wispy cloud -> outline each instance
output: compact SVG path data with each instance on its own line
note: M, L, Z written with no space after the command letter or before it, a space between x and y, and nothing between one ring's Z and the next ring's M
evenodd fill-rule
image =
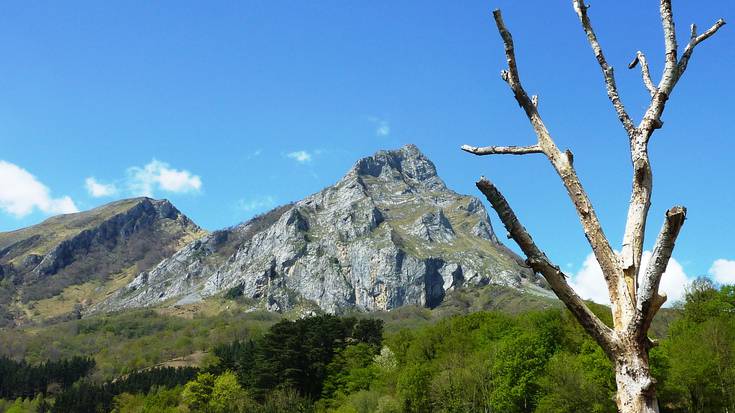
M202 186L202 181L200 177L191 173L187 170L179 170L172 168L169 164L154 159L149 163L142 167L132 167L127 169L127 187L133 195L153 196L156 190L172 193L195 193L200 191Z
M238 208L243 211L247 212L251 212L262 211L276 206L276 200L273 196L267 195L265 196L258 196L248 199L242 199L238 201Z
M716 281L721 284L735 284L735 260L716 259L709 270L709 272L714 279Z
M609 300L607 288L601 269L594 255L591 252L586 258L579 271L571 277L570 283L574 289L582 298L591 300L598 303L605 304L610 304ZM666 293L668 297L666 305L670 305L684 297L685 291L691 281L683 269L680 263L675 259L671 258L660 282L659 290ZM652 253L649 251L644 251L641 261L641 267L646 268L651 257Z
M115 195L119 192L115 184L104 184L99 182L93 177L89 177L85 179L85 186L89 195L96 198L101 197L106 197Z
M388 121L374 116L368 116L368 120L374 124L375 124L375 132L376 136L381 137L386 137L390 135L391 129Z
M49 188L39 181L36 177L26 170L12 163L0 160L0 210L10 214L18 218L22 218L37 209L47 214L69 213L78 212L78 208L69 196L65 196L58 198L51 197Z
M262 154L262 150L261 149L257 149L247 155L246 158L247 159L253 159L260 156Z
M286 154L287 157L292 159L298 162L299 163L303 164L311 162L313 158L312 154L304 150L299 150L301 151L296 151Z

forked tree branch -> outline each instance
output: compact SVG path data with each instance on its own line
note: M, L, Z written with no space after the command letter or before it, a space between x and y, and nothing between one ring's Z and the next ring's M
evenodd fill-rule
M637 315L635 320L629 327L631 334L635 333L645 335L656 313L666 300L666 294L657 294L661 278L667 267L675 245L676 240L686 218L686 208L677 205L667 211L665 220L656 242L651 258L646 269L645 274L640 281L638 292L637 309Z
M600 265L608 288L616 331L623 332L633 324L640 325L644 323L647 329L653 316L664 301L657 291L663 269L651 266L643 275L640 267L647 216L649 212L652 186L652 175L648 153L648 141L653 132L664 124L660 118L669 95L683 73L695 47L715 33L726 23L720 19L703 34L697 34L696 27L692 27L690 40L681 59L677 61L677 48L674 23L670 0L660 0L660 10L666 46L666 64L659 86L654 85L645 55L639 51L630 67L640 64L644 84L653 97L638 127L634 126L619 96L612 67L608 64L590 21L584 0L572 0L575 9L602 71L609 98L629 137L633 172L633 185L624 236L621 260L614 253L603 231L597 216L573 166L573 158L570 152L562 153L555 144L538 111L538 99L527 94L521 82L511 34L506 28L499 10L493 12L496 25L503 41L508 69L501 72L501 77L509 86L517 102L525 112L537 137L537 145L523 146L492 146L486 147L462 146L463 150L478 155L511 154L516 155L544 153L560 177L574 205L586 236ZM529 256L529 262L540 272L553 278L553 266L546 260ZM674 236L660 240L655 261L667 261L672 252L666 252L667 239L675 240ZM679 216L674 210L672 217ZM674 220L669 227L674 227Z
M629 64L628 68L633 69L640 63L643 81L645 86L649 92L649 94L653 97L658 90L651 79L650 72L647 60L644 54L640 51L638 51L633 61Z
M652 184L652 176L646 147L641 145L641 131L633 125L632 121L625 109L617 90L613 69L607 62L593 28L587 12L588 7L583 0L573 0L574 9L578 16L603 74L608 96L614 107L628 135L631 152L631 158L634 165L634 180L623 243L622 251L623 287L621 280L618 280L619 285L610 288L618 288L625 287L629 302L626 306L635 306L636 280L639 270L643 247L643 238L648 211L650 207L650 196ZM650 91L654 88L644 55L641 53L636 56L636 61L640 61L645 85ZM665 97L655 91L652 95L652 101L659 100L665 104ZM651 126L660 125L653 122L649 122Z
M507 154L518 155L541 153L543 152L539 145L521 146L494 146L478 147L467 145L463 145L461 148L463 151L477 155Z
M665 301L665 295L658 293L659 285L670 259L675 242L686 216L684 207L675 207L669 210L646 271L640 269L646 223L651 201L652 175L648 152L648 142L653 132L662 126L661 116L670 93L685 70L694 48L726 24L720 19L702 35L697 34L696 26L692 26L690 39L679 61L677 47L671 0L659 0L666 52L664 72L658 86L654 85L645 55L639 51L629 68L640 64L644 84L651 95L651 101L639 125L634 126L619 96L612 67L607 62L591 25L584 0L571 0L603 73L608 96L628 135L633 167L633 182L620 262L612 250L597 217L573 167L572 152L561 153L556 146L538 112L538 100L529 97L521 84L511 35L504 25L500 10L493 13L498 30L503 40L508 68L501 73L532 125L538 140L536 145L521 147L462 147L465 151L479 155L544 153L555 168L574 204L586 235L604 275L610 298L614 327L610 329L600 321L566 282L566 277L535 244L497 188L483 177L476 185L492 205L509 233L527 257L526 263L536 272L543 275L553 290L584 328L600 345L615 364L618 410L626 412L658 412L653 379L650 372L648 350L655 343L646 336L653 318Z
M700 43L713 35L727 23L722 19L720 19L712 25L709 29L700 35L697 35L696 28L697 28L695 24L691 24L691 35L690 40L686 47L678 64L677 70L678 72L678 77L680 77L686 69L687 66L695 47Z
M665 43L665 65L662 77L657 88L653 84L645 57L640 51L628 67L632 68L640 62L644 83L652 97L650 104L637 128L628 133L630 139L631 157L633 165L633 182L621 256L625 279L632 299L636 299L636 286L641 275L640 261L642 256L646 222L649 209L652 186L652 175L648 153L648 142L654 131L662 126L661 116L669 96L685 69L695 46L714 34L725 22L721 19L701 35L697 35L696 26L692 25L690 40L680 61L676 61L678 50L671 0L660 0L660 11ZM590 22L584 0L573 0L573 4L597 59L602 67L608 94L611 98L617 94L610 94L610 87L615 85L612 71L607 71L607 64ZM621 104L615 108L620 113Z
M641 144L641 129L634 126L621 101L616 86L613 69L607 62L593 28L587 12L588 7L583 0L573 0L573 5L597 60L602 70L608 96L625 128L629 139L632 162L634 166L634 179L622 250L622 264L624 284L629 301L628 305L634 306L636 281L642 252L643 241L640 237L644 232L647 214L650 206L650 191L652 184L652 177L646 146ZM640 51L629 67L634 67L637 63L641 63L644 82L649 91L657 89L653 86L645 57ZM658 99L665 103L663 95L656 90L652 95L652 103ZM661 124L649 122L651 126ZM619 290L621 285L616 286Z
M618 92L614 74L614 68L608 64L593 28L587 14L587 6L583 0L573 0L574 9L580 20L596 58L604 76L608 97L612 104L621 122L629 137L632 139L635 131L635 126L624 106Z
M613 330L607 326L593 313L589 309L583 301L566 282L566 275L560 271L559 267L552 264L547 257L538 247L520 222L507 201L496 187L486 178L482 177L476 183L477 188L485 195L510 235L527 257L527 262L535 272L542 274L554 292L572 313L586 330L610 356L614 345Z
M685 71L696 46L716 33L726 22L722 19L718 19L707 31L697 36L697 27L694 23L690 27L690 39L682 54L681 59L677 61L677 44L674 21L671 6L671 0L660 0L660 12L664 31L665 47L666 51L664 72L658 86L659 92L652 101L638 128L641 132L641 135L647 142L654 130L661 126L660 116L663 112L666 102L676 84Z
M598 218L573 166L572 157L560 151L553 140L538 112L537 107L522 86L517 65L512 36L504 24L500 10L495 10L493 14L499 33L503 41L508 69L501 72L501 76L510 87L518 104L523 108L533 128L538 140L537 145L547 157L561 179L575 207L586 236L601 267L606 280L609 286L618 286L615 278L620 272L619 263L603 231ZM619 288L609 288L611 302L618 303ZM509 153L508 151L487 150L471 152L479 155L486 154ZM523 151L529 153L535 153L535 147L527 147ZM619 314L619 309L614 308L614 313Z

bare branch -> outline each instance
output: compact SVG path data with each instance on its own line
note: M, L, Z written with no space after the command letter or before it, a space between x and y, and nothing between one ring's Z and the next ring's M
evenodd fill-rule
M529 117L537 110L535 106L523 88L521 84L515 56L514 45L511 33L507 29L503 21L501 11L498 9L493 11L494 19L500 35L503 41L506 58L508 65L508 70L501 71L501 77L510 87L513 92L515 97L519 104L526 112Z
M613 67L608 64L598 40L594 31L587 13L588 6L584 2L584 0L573 0L574 9L580 19L584 30L603 73L608 96L618 116L618 117L631 140L636 129L622 102L617 89Z
M638 127L639 138L647 144L654 130L662 126L661 116L664 110L665 105L675 86L685 71L696 46L716 33L720 28L726 24L724 20L720 19L701 35L697 35L697 26L692 24L690 28L690 40L677 64L676 57L676 40L673 34L673 18L671 14L670 0L661 0L661 13L664 26L667 54L667 59L662 78L658 86L658 93L654 95L651 103Z
M695 47L700 43L713 35L727 23L722 19L720 19L701 35L696 35L696 25L692 24L691 29L691 37L690 41L687 45L678 64L677 70L678 72L677 76L681 76L686 69L687 66Z
M664 75L661 82L664 82L668 74L673 71L676 65L678 49L673 16L671 5L671 0L660 0L660 14L664 33L665 49L665 62Z
M633 69L640 62L642 75L644 85L648 90L652 98L658 90L651 79L650 72L647 60L644 54L640 51L637 51L635 59L628 65L629 69Z
M620 316L624 313L618 305L618 297L622 290L619 287L619 276L622 272L618 260L611 247L603 231L595 211L577 175L572 163L573 158L561 152L554 142L537 109L522 86L517 66L513 42L511 34L505 26L500 10L495 10L493 14L497 27L503 41L509 69L502 71L501 75L510 87L518 104L523 108L538 138L538 145L549 160L560 177L576 210L586 236L601 267L609 289L610 300L613 305L613 312L616 323L622 322Z
M650 205L650 200L652 188L652 176L650 164L648 157L648 143L654 131L663 125L661 118L667 101L675 86L683 74L695 48L698 44L715 34L725 23L721 18L703 34L697 35L696 25L692 25L690 29L690 40L682 55L681 60L677 62L677 47L674 24L670 0L661 0L660 11L664 32L666 51L666 64L657 92L653 94L652 100L637 129L635 141L631 143L631 157L634 169L633 187L624 237L622 254L624 271L632 292L636 284L632 281L641 275L639 265L643 247L646 219Z
M638 293L636 321L629 326L631 334L636 331L645 334L655 314L666 299L665 295L657 294L661 278L666 269L674 248L676 240L686 218L686 208L679 206L674 206L666 212L666 218L655 244L654 250L644 275L640 281Z
M486 197L498 215L510 235L527 257L527 262L535 272L542 274L558 297L574 315L585 329L600 345L609 355L614 346L613 331L591 312L584 302L566 282L566 275L560 271L559 267L552 264L544 253L540 250L514 213L507 201L496 187L487 178L481 177L476 186Z
M523 146L495 146L477 147L468 145L464 145L460 148L464 151L477 155L511 154L516 155L532 154L539 153L543 153L539 145Z

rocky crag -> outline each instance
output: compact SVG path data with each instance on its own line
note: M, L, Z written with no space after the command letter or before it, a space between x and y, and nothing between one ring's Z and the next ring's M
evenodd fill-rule
M78 312L103 298L114 286L113 280L128 282L141 272L148 270L192 240L200 237L205 233L168 201L145 198L137 198L114 202L86 212L55 216L37 225L15 231L0 233L0 327L21 323L30 319L47 318Z
M483 204L475 197L458 194L448 189L438 175L434 164L412 144L398 150L382 151L361 160L337 183L296 203L282 206L238 226L211 233L190 243L151 269L142 272L131 282L91 309L96 312L157 305L162 303L185 304L224 292L249 298L271 310L283 311L302 306L319 308L332 314L355 309L365 311L386 310L409 304L433 307L439 304L447 292L461 287L491 284L537 288L541 282L516 255L501 244L495 236Z

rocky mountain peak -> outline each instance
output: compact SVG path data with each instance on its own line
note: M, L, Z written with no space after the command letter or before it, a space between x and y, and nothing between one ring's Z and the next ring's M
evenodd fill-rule
M387 310L411 303L433 307L442 301L446 292L458 288L491 283L523 288L537 284L537 277L521 264L521 259L497 241L483 204L477 198L458 194L448 189L437 173L435 165L413 144L394 150L384 150L362 159L338 182L298 202L282 206L242 224L210 234L184 247L149 271L142 272L129 284L92 310L106 311L168 303L179 304L191 303L226 291L244 296L271 310L286 311L296 307L317 308L329 312Z
M347 176L359 176L376 178L383 181L403 181L411 187L435 191L446 190L446 186L437 173L435 165L414 144L408 144L399 149L378 151L374 155L359 159Z

